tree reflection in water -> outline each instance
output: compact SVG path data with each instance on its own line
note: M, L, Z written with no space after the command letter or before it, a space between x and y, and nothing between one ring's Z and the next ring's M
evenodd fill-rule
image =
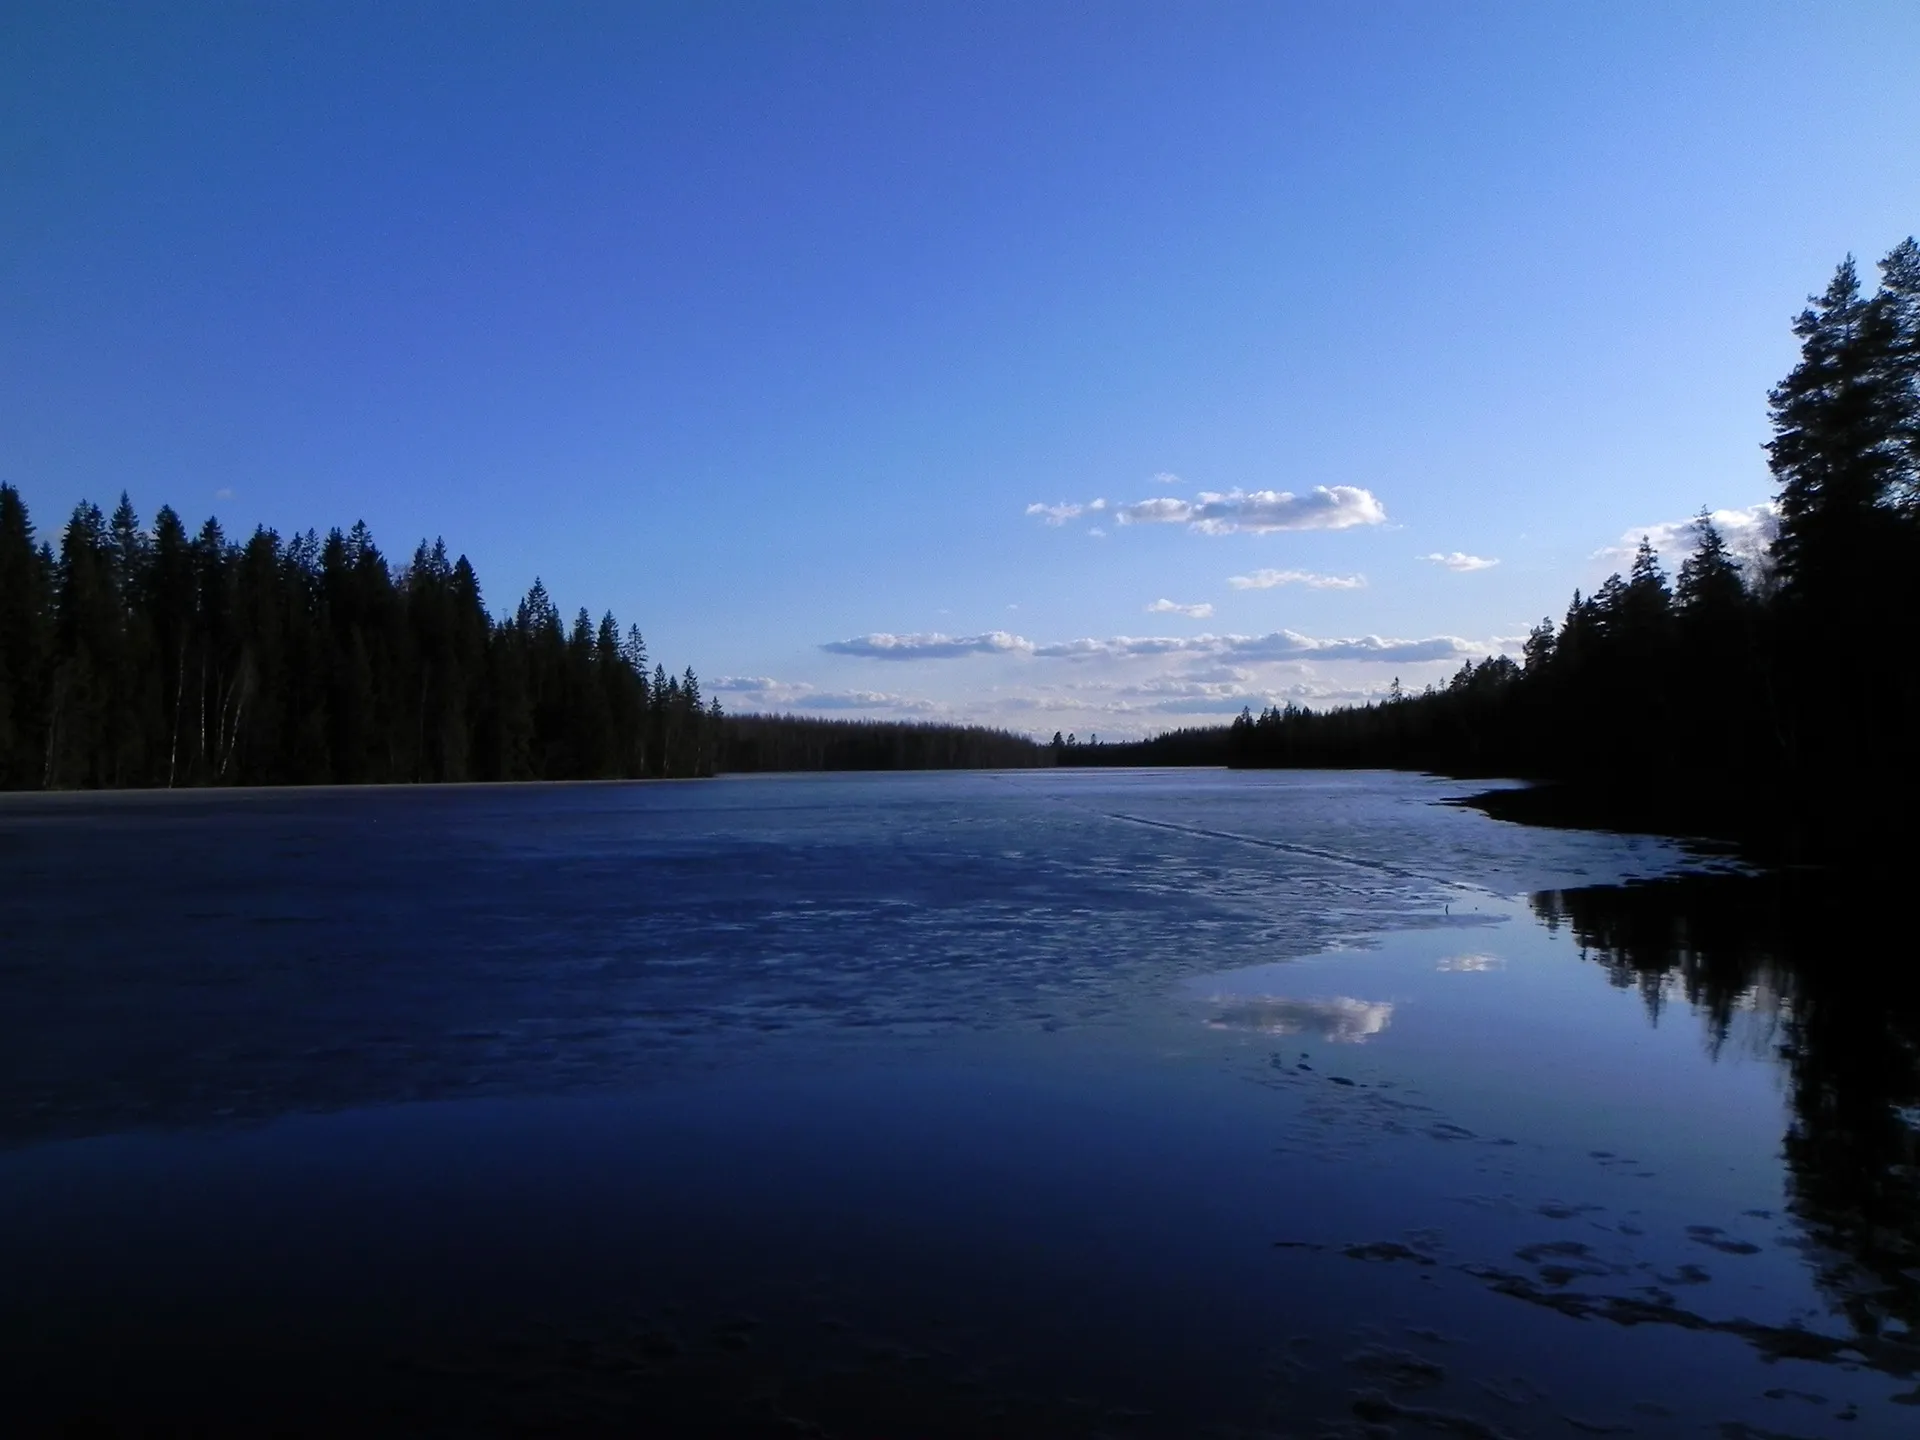
M1859 1335L1903 1343L1920 1337L1920 977L1912 950L1886 940L1884 887L1805 871L1762 876L1705 875L1629 885L1541 893L1533 898L1533 910L1551 929L1568 928L1588 958L1605 967L1614 986L1638 989L1653 1024L1663 1023L1675 996L1683 998L1705 1024L1707 1049L1717 1059L1731 1045L1776 1059L1788 1081L1792 1118L1783 1146L1789 1207L1804 1232L1803 1247L1823 1293Z

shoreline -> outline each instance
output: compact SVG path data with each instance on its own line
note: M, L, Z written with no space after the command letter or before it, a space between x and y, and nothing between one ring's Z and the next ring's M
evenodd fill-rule
M1678 840L1767 867L1861 863L1864 857L1842 853L1819 853L1785 827L1758 823L1753 816L1730 815L1726 808L1685 794L1663 799L1578 782L1529 780L1513 786L1483 790L1445 802L1478 811L1496 820L1541 828L1646 835ZM1892 850L1878 858L1889 864L1898 856ZM1471 777L1474 784L1487 777Z

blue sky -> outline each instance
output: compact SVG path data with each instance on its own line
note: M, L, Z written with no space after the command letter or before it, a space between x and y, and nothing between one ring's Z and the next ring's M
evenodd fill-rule
M80 497L218 516L231 534L367 521L396 560L435 534L472 558L497 610L541 576L562 604L637 622L668 665L693 664L730 707L982 719L1024 730L1134 735L1292 697L1319 704L1443 678L1602 579L1623 536L1766 501L1764 392L1793 362L1789 317L1849 250L1870 263L1920 224L1920 5L1888 4L765 5L58 5L15 2L0 17L0 468L50 536Z

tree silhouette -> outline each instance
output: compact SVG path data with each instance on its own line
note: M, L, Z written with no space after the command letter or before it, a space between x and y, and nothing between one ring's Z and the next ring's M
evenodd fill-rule
M175 511L164 506L147 528L124 494L110 519L91 503L78 506L60 536L59 555L35 546L32 523L16 489L0 484L0 784L10 788L607 778L663 774L665 753L647 742L657 716L638 629L623 632L611 612L594 625L583 610L563 635L557 607L538 580L510 617L490 617L473 567L438 540L418 544L408 564L395 571L364 524L287 540L264 527L236 545L212 519L191 536ZM670 723L684 774L711 772L719 710L700 706L698 679L689 667L672 688L679 701Z

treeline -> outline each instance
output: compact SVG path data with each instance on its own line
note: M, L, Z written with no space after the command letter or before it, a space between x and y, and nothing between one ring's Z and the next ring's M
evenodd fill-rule
M1558 795L1582 818L1629 825L1651 823L1759 839L1798 853L1827 854L1913 844L1920 736L1920 248L1909 238L1882 261L1879 287L1865 295L1850 258L1795 322L1800 361L1769 396L1773 436L1766 448L1778 488L1778 534L1764 555L1743 566L1702 511L1696 547L1673 577L1644 542L1630 572L1573 601L1559 624L1545 618L1527 639L1521 661L1498 656L1463 666L1446 686L1325 713L1292 706L1239 717L1227 733L1229 763L1244 766L1397 766L1466 774L1513 774L1567 782Z
M492 617L471 564L425 542L396 569L363 526L283 538L265 527L236 544L210 519L191 535L170 507L145 526L125 495L110 518L91 502L78 506L54 545L39 543L19 492L0 484L0 786L17 789L569 779L710 775L715 763L721 708L705 704L691 667L674 677L649 659L639 630L580 611L569 626L538 579L509 616Z
M1075 735L1056 732L1050 746L1054 765L1065 767L1214 766L1225 764L1228 758L1228 731L1220 726L1184 727L1135 741L1100 742L1095 734L1082 743Z
M891 722L756 714L725 716L719 727L719 768L729 772L1026 768L1053 764L1051 751L1026 737L989 727L918 722Z

